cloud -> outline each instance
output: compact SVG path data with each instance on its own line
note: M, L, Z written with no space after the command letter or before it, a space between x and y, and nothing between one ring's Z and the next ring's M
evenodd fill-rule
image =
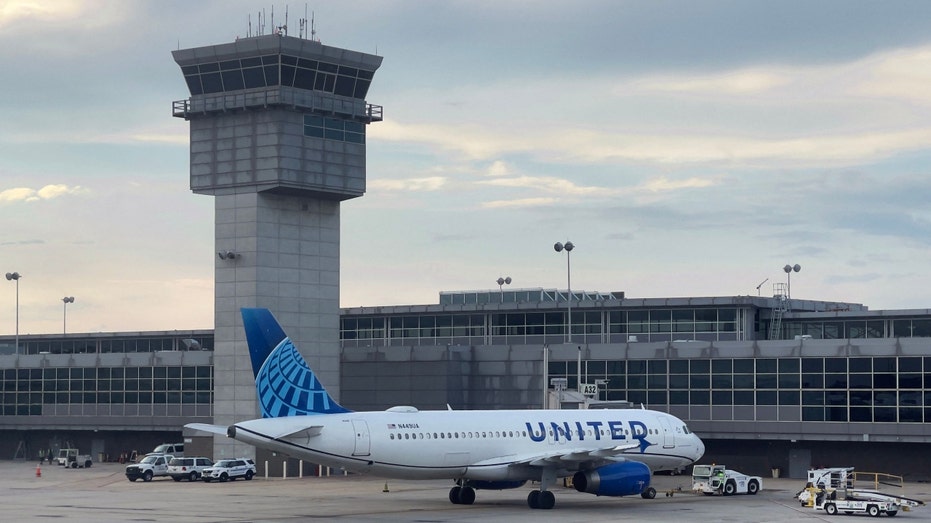
M0 191L0 203L29 202L52 199L67 195L83 194L89 191L80 186L76 186L70 187L63 184L51 184L40 188L38 190L30 188L13 188Z
M10 241L0 242L0 245L6 246L19 245L41 245L47 243L43 240L39 240L30 240Z
M529 188L539 190L544 192L568 195L580 195L580 196L604 193L606 189L601 187L587 186L580 186L571 181L565 179L553 177L543 177L522 176L518 177L505 178L476 182L483 185L489 185L498 187L521 188Z
M383 179L370 181L367 186L371 189L376 189L388 191L428 192L440 190L447 182L447 178L436 176L431 177L385 180Z
M512 174L511 170L508 165L504 162L499 160L495 160L488 168L486 174L489 176L504 176Z
M706 93L738 95L744 95L750 93L763 92L791 83L791 77L776 71L758 70L735 70L716 75L678 76L664 76L648 78L634 81L620 87L616 94L626 94L629 90L652 92L690 93Z
M694 177L683 180L670 180L663 176L647 181L640 185L639 189L653 193L671 191L694 188L703 188L712 186L717 184L717 181L705 178Z
M53 2L36 0L6 0L0 4L0 28L21 28L21 32L36 35L36 27L58 26L73 30L74 26L88 28L99 28L113 23L116 19L116 15L121 9L120 3L106 2L99 0L57 0Z
M489 209L502 208L540 207L555 204L558 200L557 198L539 197L537 198L529 198L509 200L501 200L485 202L481 204L481 207Z
M439 102L427 112L401 114L372 128L373 139L421 144L478 161L495 159L487 175L504 176L517 155L545 162L595 164L627 163L651 165L722 164L759 169L782 168L840 168L872 163L926 149L931 140L930 90L923 88L931 82L931 45L872 54L856 60L812 66L773 65L731 69L712 74L647 74L632 78L616 73L594 76L581 86L575 76L555 74L545 82L509 80L451 92L420 92L418 100L435 98L465 100L460 109L447 109ZM537 115L522 110L525 106L549 108ZM425 121L420 114L436 115L434 122ZM525 100L516 108L510 100Z

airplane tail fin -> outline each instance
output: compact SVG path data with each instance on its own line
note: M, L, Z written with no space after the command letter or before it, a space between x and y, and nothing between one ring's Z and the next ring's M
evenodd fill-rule
M350 412L332 399L272 314L267 308L243 308L241 312L254 373L257 393L263 418Z

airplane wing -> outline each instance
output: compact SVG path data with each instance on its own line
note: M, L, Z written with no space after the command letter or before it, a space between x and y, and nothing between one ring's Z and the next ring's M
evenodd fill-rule
M228 427L224 425L215 425L199 423L192 423L184 425L183 427L199 431L206 432L223 435L226 435Z
M544 454L521 459L513 464L518 465L522 464L542 467L555 465L571 467L579 464L583 462L614 461L622 461L627 458L617 458L629 450L639 448L639 443L631 443L624 445L619 445L595 450L570 452L555 450Z
M542 453L524 455L504 456L494 458L473 464L473 466L479 466L499 463L503 461L508 462L513 466L552 467L571 469L577 469L581 463L588 462L598 463L624 461L628 458L621 457L626 451L639 448L639 443L631 443L624 445L620 445L585 451L579 451L575 452L557 449Z
M296 423L292 422L287 424L277 424L273 427L268 427L263 432L264 435L272 439L278 439L309 438L319 435L323 429L323 425L308 425L305 423ZM191 423L184 426L190 429L222 435L228 435L228 427L224 425L216 425L197 423Z

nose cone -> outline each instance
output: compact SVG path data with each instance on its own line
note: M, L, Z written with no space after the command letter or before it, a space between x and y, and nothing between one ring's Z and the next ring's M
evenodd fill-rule
M695 461L698 461L703 455L705 451L705 447L702 441L695 435L696 442L695 447L696 451L695 456Z

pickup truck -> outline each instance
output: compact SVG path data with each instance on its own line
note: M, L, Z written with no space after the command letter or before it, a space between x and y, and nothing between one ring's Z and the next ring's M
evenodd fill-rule
M128 479L133 482L140 478L147 482L151 481L154 476L168 476L168 464L174 456L165 454L148 454L138 463L127 465L125 473Z

